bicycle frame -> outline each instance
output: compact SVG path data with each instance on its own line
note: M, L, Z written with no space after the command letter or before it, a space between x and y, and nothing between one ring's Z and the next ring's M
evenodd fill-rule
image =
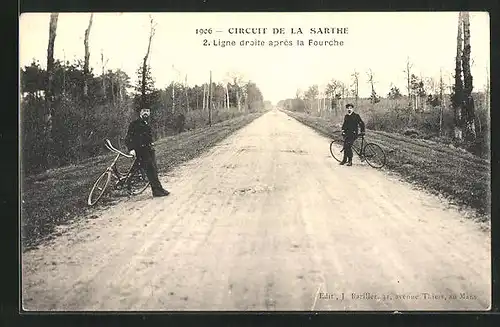
M386 156L383 149L377 144L365 140L365 134L359 135L354 135L351 146L351 148L359 157L362 162L367 162L371 167L376 168L380 168L384 166L386 162ZM343 159L341 153L345 150L343 146L339 153L337 146L333 147L335 143L339 143L339 139L335 137L330 144L330 152L333 158L339 162L345 159L345 155ZM361 144L355 144L358 138L361 138ZM345 146L345 137L343 143Z
M126 154L119 150L114 147L108 139L106 139L105 144L106 147L111 151L117 154L116 155L116 156L109 167L108 166L107 171L111 171L114 176L118 179L118 181L115 186L118 186L129 178L134 170L138 164L138 162L137 158L135 158L134 162L127 173L125 174L121 174L118 170L116 166L116 163L120 157L121 156L123 156L129 158L134 158L134 156Z
M357 135L353 142L353 144L352 148L361 159L363 159L364 155L364 146L365 142L364 139L364 135ZM359 150L359 152L354 146L354 142L361 137L361 144Z
M105 192L110 182L111 177L114 176L117 180L113 187L116 188L126 187L129 194L138 194L144 191L150 183L144 173L143 168L142 170L140 160L135 156L124 153L114 147L108 139L105 140L105 145L107 149L115 153L116 155L112 162L94 183L89 194L87 202L91 206L97 203ZM119 171L117 165L117 161L122 156L128 158L136 158L126 174L124 174ZM142 175L141 181L145 183L136 190L131 189L136 185L135 176L136 172ZM93 194L97 195L95 199L93 198ZM104 185L100 183L104 181ZM94 194L94 191L99 192Z
M357 135L355 139L354 138L353 143L351 147L354 151L362 160L364 159L364 155L363 151L365 143L364 139L364 135ZM361 138L361 144L359 150L359 152L354 146L354 142L359 138ZM344 150L344 148L342 148L341 152L345 151Z

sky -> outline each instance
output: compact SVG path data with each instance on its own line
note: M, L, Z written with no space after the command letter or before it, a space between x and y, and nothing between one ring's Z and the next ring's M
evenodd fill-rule
M408 57L412 65L412 74L438 80L442 69L445 83L451 83L456 53L458 12L324 13L311 13L95 13L89 41L90 49L90 64L96 74L101 71L101 50L107 63L105 69L122 69L136 82L136 70L141 64L146 52L149 34L150 14L156 24L156 31L151 44L150 63L156 87L162 88L174 81L187 83L193 85L208 82L212 70L212 81L227 82L229 74L237 73L245 80L255 82L262 92L265 99L273 102L294 97L298 89L304 91L313 84L317 84L321 92L329 81L335 79L351 85L353 71L359 72L359 96L369 96L371 91L367 71L372 70L376 93L386 96L392 84L399 87L402 93L406 94L405 66ZM36 58L44 68L46 64L50 13L25 13L20 16L19 29L19 51L20 67L28 65ZM90 13L59 13L54 55L56 59L73 61L84 57L84 33L89 23ZM489 14L485 12L470 12L472 73L475 91L484 89L489 72L490 48ZM309 40L344 42L341 46L309 46ZM310 28L341 30L344 34L310 34ZM230 34L229 32L240 28L262 32L265 27L265 34ZM239 41L265 41L265 46L240 46ZM293 45L268 46L268 41L291 41ZM236 46L213 46L220 41L236 41ZM196 30L210 28L212 34L199 35ZM273 28L283 28L286 34L273 34ZM203 46L204 38L212 46ZM303 46L297 45L297 40L305 41ZM299 27L303 34L297 34Z

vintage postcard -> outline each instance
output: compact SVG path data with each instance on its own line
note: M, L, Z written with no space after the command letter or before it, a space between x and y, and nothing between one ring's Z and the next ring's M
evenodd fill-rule
M465 310L486 311L491 308L490 161L490 21L488 12L441 12L93 13L25 13L20 16L20 97L19 120L22 286L22 310L27 311L449 311Z

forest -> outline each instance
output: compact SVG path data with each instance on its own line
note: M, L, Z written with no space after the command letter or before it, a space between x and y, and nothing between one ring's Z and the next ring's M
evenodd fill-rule
M484 81L474 82L480 87L487 85L483 90L473 92L473 77L471 73L471 57L469 13L463 12L459 14L457 28L457 46L454 67L454 74L447 76L440 70L439 79L418 75L409 56L404 67L400 67L406 78L406 89L402 90L392 84L389 90L377 90L375 73L370 70L363 74L354 70L349 81L343 81L334 77L322 88L317 84L309 86L305 91L297 90L295 96L279 101L278 107L291 111L307 113L313 116L322 117L337 125L341 122L345 113L345 104L352 103L365 121L368 129L402 134L413 137L436 141L462 148L480 157L488 158L490 154L490 96L489 77ZM361 83L367 83L372 91L369 97L359 97L359 87Z
M143 60L137 63L137 70L135 76L131 76L119 69L108 69L106 65L108 60L103 52L94 54L89 46L94 15L89 13L89 23L86 29L81 31L84 40L81 58L71 62L62 58L54 58L54 51L57 28L58 14L53 12L47 26L49 30L46 64L45 68L39 59L20 69L20 128L22 167L22 172L27 175L35 174L49 169L77 163L104 153L103 140L108 137L115 145L124 148L123 142L129 122L136 118L137 110L144 107L150 108L152 112L152 122L156 139L204 126L211 126L216 123L271 107L268 102L264 103L263 95L257 85L251 81L246 81L239 72L227 72L224 81L213 81L211 68L207 67L206 82L201 85L190 85L185 82L172 81L168 87L160 88L156 87L152 68L148 62L151 46L154 39L156 24L151 17L147 48ZM100 57L101 69L94 69L88 65L91 53Z

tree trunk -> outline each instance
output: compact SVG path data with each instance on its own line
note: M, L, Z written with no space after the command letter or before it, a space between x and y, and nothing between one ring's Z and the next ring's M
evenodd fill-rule
M119 74L117 75L118 89L118 100L120 104L123 100L122 95L122 85L121 74Z
M91 13L88 27L85 31L84 38L84 47L85 51L84 60L84 87L83 92L84 90L84 96L87 97L88 93L88 89L89 67L89 57L90 59L89 45L88 41L91 28L93 20L93 13Z
M147 50L145 56L143 60L142 74L141 89L141 108L144 108L148 106L147 102L146 104L146 83L147 65L147 61L150 53L151 43L155 32L153 19L151 17L150 24L151 24L150 28L150 32Z
M172 83L172 114L176 113L175 112L175 85L173 81Z
M45 92L45 134L46 142L44 158L44 166L47 167L51 166L53 162L54 152L53 125L54 116L56 111L55 108L55 103L53 86L54 74L54 46L55 42L58 18L58 13L52 13L50 17L49 30L49 37L47 53L47 82Z
M240 96L239 87L240 86L236 85L236 92L237 102L238 112L242 111L241 110L241 106L240 103L241 101Z
M200 108L200 96L199 98L198 90L196 90L196 110L199 110Z
M202 107L203 105L202 111L205 111L206 107L206 92L207 94L206 90L207 86L206 88L206 83L204 83L203 86L203 98Z
M462 66L464 78L464 93L463 98L464 104L462 107L462 116L465 121L465 137L467 141L471 143L475 142L476 137L475 118L475 110L474 101L472 96L473 82L473 78L471 74L470 63L470 55L471 51L470 40L470 30L469 13L465 11L462 16L463 23L464 45L464 49L462 55Z
M440 103L439 122L439 135L440 137L442 136L442 132L443 114L444 102L443 91L444 91L442 75L442 69L440 72L440 83L439 87L440 93Z
M355 92L355 104L356 108L358 108L358 104L359 92L359 82L357 76L355 82L356 83Z
M185 81L185 89L186 105L186 111L188 114L189 110L189 102L188 91L187 80L187 76L186 74Z
M407 62L406 72L407 74L407 87L409 103L410 109L412 106L412 102L411 87L411 82L410 84L411 77L410 79L411 74L410 69L411 69L411 65L408 57Z
M114 81L114 77L112 74L111 79L111 84L112 102L114 106L115 104L115 88Z
M455 71L455 81L453 101L454 117L454 129L455 139L459 141L463 141L463 119L462 115L463 97L463 84L461 76L462 74L461 59L462 61L462 46L463 42L462 35L462 14L460 11L458 22L457 43L457 47Z
M208 101L209 119L209 126L213 125L212 124L212 71L210 71L209 87L208 96Z
M103 97L106 98L106 92L105 75L105 66L104 59L103 50L101 50L101 56L102 80L102 89Z

